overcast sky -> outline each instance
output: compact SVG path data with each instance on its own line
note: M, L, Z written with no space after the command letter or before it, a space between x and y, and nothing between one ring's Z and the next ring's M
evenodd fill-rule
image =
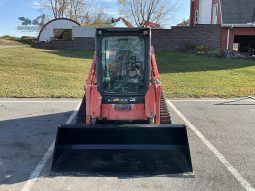
M24 33L20 32L17 30L17 26L21 25L21 22L17 19L20 17L24 17L28 18L32 20L36 18L42 14L42 12L39 8L39 4L37 0L0 0L0 36L6 35L6 34L14 36L19 36L28 35L35 36L38 34L34 33ZM171 25L175 25L183 20L187 19L189 16L189 4L190 0L181 0L177 1L179 2L178 6L179 6L178 10L176 10L176 16L175 20L164 24ZM115 18L119 16L118 13L118 5L117 0L100 0L102 4L102 6L106 11L106 13L110 16L115 17Z

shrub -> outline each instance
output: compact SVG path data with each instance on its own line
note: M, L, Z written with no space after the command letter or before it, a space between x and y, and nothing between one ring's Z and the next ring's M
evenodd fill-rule
M184 50L188 51L192 51L195 50L196 45L190 42L185 42L184 45Z
M35 38L30 36L23 36L20 38L18 38L15 40L21 43L31 45L33 41L34 39L35 41Z
M35 38L36 37L28 36L22 36L21 39L28 40L34 40Z
M206 54L208 51L208 47L204 45L199 45L195 47L196 53L200 55Z
M221 58L225 58L226 57L225 50L219 49L218 51L218 55L217 53L216 57Z
M5 35L1 37L4 39L9 40L16 40L16 37L14 37L9 35Z
M209 57L221 58L225 58L225 51L220 49L211 49L213 50L209 50L204 54Z

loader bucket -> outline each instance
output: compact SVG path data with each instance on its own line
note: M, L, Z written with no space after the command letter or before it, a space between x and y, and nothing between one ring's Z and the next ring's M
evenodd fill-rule
M187 134L186 126L182 125L98 125L94 126L82 125L60 125L57 135L51 170L54 172L68 173L110 175L118 174L149 175L168 175L188 173L192 173L192 166Z

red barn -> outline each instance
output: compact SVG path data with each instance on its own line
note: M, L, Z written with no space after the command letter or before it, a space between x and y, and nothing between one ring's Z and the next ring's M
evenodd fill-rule
M221 48L231 50L246 51L250 49L255 49L255 0L191 0L190 17L190 26L194 26L200 24L217 24L221 25L222 30L221 35Z

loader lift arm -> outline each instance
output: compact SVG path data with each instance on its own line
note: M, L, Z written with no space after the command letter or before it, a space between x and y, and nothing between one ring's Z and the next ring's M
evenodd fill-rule
M122 17L118 17L117 19L112 18L112 23L116 23L120 21L121 21L129 28L134 28L132 24L127 21L127 20ZM154 23L147 21L143 22L142 25L143 27L156 28L160 28L161 26L160 24Z

